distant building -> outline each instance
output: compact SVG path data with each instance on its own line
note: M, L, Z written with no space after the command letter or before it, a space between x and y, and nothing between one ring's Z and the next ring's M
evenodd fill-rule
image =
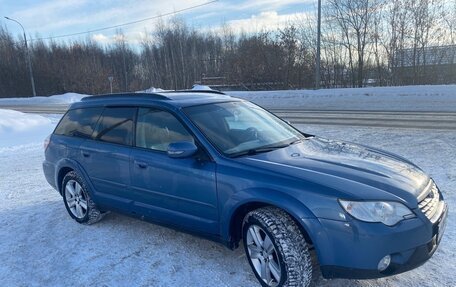
M452 84L456 83L456 45L449 45L445 46L434 46L423 49L420 48L414 49L413 48L400 50L395 54L394 63L390 63L392 67L393 78L400 84Z

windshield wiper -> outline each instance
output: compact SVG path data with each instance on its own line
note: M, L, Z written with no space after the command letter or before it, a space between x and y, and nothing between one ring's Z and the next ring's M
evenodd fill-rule
M293 145L297 143L301 143L302 141L302 139L297 139L293 141L288 144L287 146Z
M234 153L229 156L233 158L238 157L239 157L247 155L253 155L261 153L269 152L274 150L284 148L297 143L301 142L301 139L298 139L286 144L276 145L270 145L262 147L247 150Z
M267 147L251 149L235 153L234 153L229 157L236 158L234 157L239 157L247 155L253 155L267 152L272 151L279 148L286 147L284 146L280 146L275 147Z
M302 142L302 138L294 138L296 139L292 139L290 142L283 144L276 144L268 145L256 148L246 150L237 152L234 153L229 155L232 158L240 157L242 156L249 155L253 155L261 153L269 152L274 150L284 148Z

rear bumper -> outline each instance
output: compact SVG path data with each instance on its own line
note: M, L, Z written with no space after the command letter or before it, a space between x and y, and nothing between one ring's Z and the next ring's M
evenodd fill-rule
M332 259L324 258L330 254L322 255L321 270L323 277L330 278L368 279L385 277L405 272L421 266L433 255L439 245L444 230L448 209L446 203L439 219L435 224L431 224L426 218L417 218L405 221L394 227L379 226L353 221L349 223L334 224L334 222L329 223L328 220L323 220L322 224L326 229L328 238L333 238L331 243ZM377 268L379 260L387 255L391 255L391 263L387 269L380 272ZM351 229L352 233L346 232L334 231L342 226L346 229Z
M56 185L55 165L48 161L44 161L42 165L44 174L47 181L54 189L58 190L57 186Z

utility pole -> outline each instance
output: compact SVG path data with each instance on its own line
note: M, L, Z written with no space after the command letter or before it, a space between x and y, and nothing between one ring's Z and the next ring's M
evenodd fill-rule
M125 88L125 92L128 92L128 80L126 66L126 51L125 42L123 42L122 50L123 52L123 66L124 74Z
M113 91L112 85L113 81L113 78L114 80L113 76L109 76L108 79L110 83L110 92L112 95Z
M18 24L19 24L23 31L23 34L25 43L26 57L26 61L28 65L29 74L32 88L32 92L34 97L36 96L35 84L33 75L32 66L27 40L25 30L21 23L16 20L13 19L5 16L5 19L15 22Z
M318 0L318 6L317 35L317 49L316 62L315 81L315 88L318 89L320 88L320 61L321 59L320 54L321 38L320 40L321 32L321 0Z

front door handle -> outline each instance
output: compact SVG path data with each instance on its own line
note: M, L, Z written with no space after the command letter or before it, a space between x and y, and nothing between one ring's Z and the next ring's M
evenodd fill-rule
M90 153L86 151L81 151L82 156L86 158L90 157Z
M144 169L147 168L147 163L139 161L136 161L135 159L135 165L140 168Z

